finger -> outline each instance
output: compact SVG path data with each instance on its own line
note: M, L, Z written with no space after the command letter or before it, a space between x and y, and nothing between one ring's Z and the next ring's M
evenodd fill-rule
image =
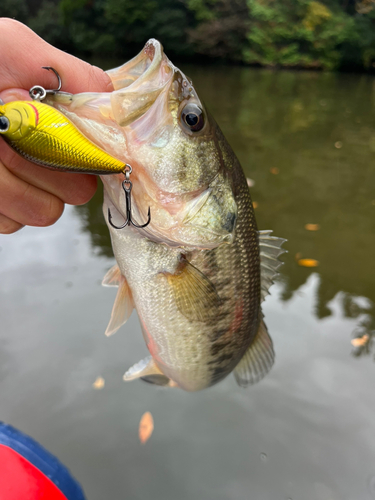
M9 218L4 215L0 214L0 234L11 234L17 231L23 227L23 225Z
M41 69L42 66L51 66L58 72L62 80L62 90L73 93L86 92L104 92L114 90L109 76L104 71L62 51L52 46L43 40L30 29L21 23L12 19L0 18L0 47L7 47L2 51L0 63L1 77L0 90L17 87L27 89L37 84L47 88L56 88L56 77L52 72ZM29 56L32 51L32 57Z
M60 172L41 167L25 160L11 149L4 141L0 141L0 158L3 164L12 174L35 187L52 194L57 197L65 203L75 205L81 205L87 203L95 193L97 185L97 181L96 176L74 173Z
M23 181L15 176L6 169L4 165L0 162L0 176L1 180L0 187L0 213L22 225L41 226L47 226L52 224L58 220L62 214L64 209L64 203L57 197Z

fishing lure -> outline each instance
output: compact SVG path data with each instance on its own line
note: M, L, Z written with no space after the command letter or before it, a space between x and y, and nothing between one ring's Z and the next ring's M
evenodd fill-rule
M58 78L58 88L53 90L47 90L40 86L31 87L29 93L34 102L24 101L16 101L5 104L0 100L0 133L9 145L24 158L41 166L64 171L77 172L100 175L124 173L125 177L122 186L126 195L127 218L124 224L120 227L113 225L110 210L108 214L110 224L119 230L130 224L139 228L145 227L151 222L150 207L148 213L148 221L142 225L138 225L131 219L131 194L132 184L129 177L132 170L130 165L124 163L110 155L87 139L66 116L56 109L47 104L40 102L49 94L60 93L61 85L61 78L55 69L51 67L43 67L43 69L52 70Z

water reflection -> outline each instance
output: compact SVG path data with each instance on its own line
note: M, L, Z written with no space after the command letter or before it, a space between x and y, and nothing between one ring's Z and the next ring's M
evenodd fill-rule
M332 315L331 303L338 300L345 317L357 320L353 338L369 335L369 341L363 346L354 346L352 350L354 356L367 355L374 351L375 317L375 287L373 258L375 245L375 96L375 80L369 76L327 74L303 72L278 72L240 68L210 68L184 67L186 73L191 76L201 96L215 117L239 158L247 175L256 181L252 189L253 199L258 202L257 215L258 224L261 229L273 228L275 234L288 239L285 261L281 276L283 287L281 298L286 303L297 293L314 272L319 275L314 308L315 317L322 319ZM92 244L101 254L109 257L113 255L110 240L101 209L102 196L99 192L88 205L76 209L82 221L83 227L90 235ZM312 269L301 268L296 261L296 255L318 260L320 267ZM307 223L320 224L320 230L311 232L304 228ZM350 349L350 338L346 340Z

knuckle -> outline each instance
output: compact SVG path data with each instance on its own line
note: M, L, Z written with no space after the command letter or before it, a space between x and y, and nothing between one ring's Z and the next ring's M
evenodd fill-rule
M19 194L19 199L23 200L24 204L28 207L26 221L27 225L42 227L40 226L49 226L55 223L61 216L64 210L64 205L63 201L50 193L44 192L39 190L35 190L34 186L29 184L25 184Z
M1 30L0 30L3 34L4 36L9 35L16 39L18 37L30 32L31 31L27 26L20 22L14 19L8 18L1 18L0 21Z
M50 195L47 202L43 208L37 212L34 223L31 225L40 226L49 226L54 224L60 218L63 213L64 209L64 203L59 199Z
M89 176L87 175L78 182L75 181L74 188L69 191L69 195L64 199L65 202L72 205L82 205L88 202L92 197L95 193L97 185L97 181L95 176Z
M23 227L23 225L7 217L0 214L0 234L10 234L14 233L19 230Z

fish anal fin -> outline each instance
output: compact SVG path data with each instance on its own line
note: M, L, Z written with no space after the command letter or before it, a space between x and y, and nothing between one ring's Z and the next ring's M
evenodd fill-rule
M274 362L275 356L272 341L268 333L266 326L262 318L255 338L234 370L234 376L239 386L246 387L260 381L270 370Z
M112 268L111 267L105 275L102 281L102 285L108 287L115 287L119 286L121 279L121 272L118 265L116 263Z
M134 304L130 288L125 277L121 275L119 281L119 286L116 298L113 307L110 320L105 333L106 336L111 336L127 321L131 314L134 307Z
M181 262L179 268L175 274L164 273L173 292L178 310L190 321L198 321L205 322L211 319L217 314L217 310L221 303L214 284L200 271L194 266L188 262L185 258L181 258Z
M279 260L281 254L288 252L281 247L286 240L278 237L271 236L272 231L268 230L266 231L259 231L260 264L261 272L261 297L262 302L268 294L268 290L273 283L273 279L278 275L278 269L284 263Z
M151 384L163 386L168 387L178 387L176 383L164 375L155 362L152 356L148 356L134 365L124 374L123 379L125 381L129 381L137 379L142 379L142 380Z

